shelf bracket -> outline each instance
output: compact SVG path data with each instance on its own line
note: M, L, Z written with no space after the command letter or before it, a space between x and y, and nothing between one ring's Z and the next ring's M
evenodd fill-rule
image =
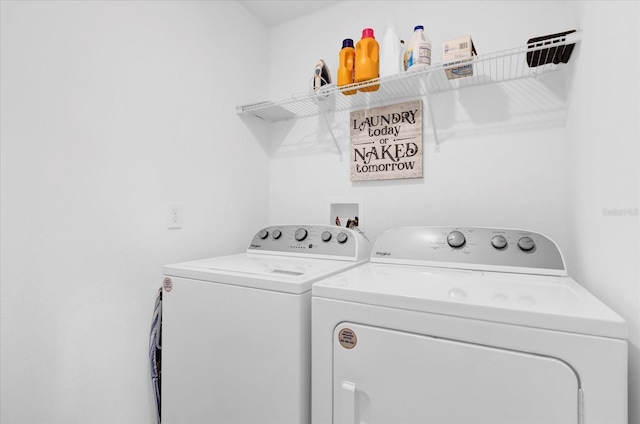
M322 112L320 113L327 128L331 136L337 150L340 157L341 160L342 158L342 152L340 148L331 126L326 116L326 112Z
M434 116L431 99L431 96L427 94L425 97L426 97L427 101L427 106L429 110L430 117L432 128L433 133L435 140L435 146L434 151L437 153L441 152L440 151L440 145Z

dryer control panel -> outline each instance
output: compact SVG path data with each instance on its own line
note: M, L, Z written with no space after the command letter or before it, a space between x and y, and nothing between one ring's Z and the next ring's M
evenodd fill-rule
M566 267L560 250L552 240L543 235L531 231L508 229L464 227L406 227L387 231L376 240L372 250L371 261L381 263L397 263L463 269L566 276Z
M306 256L323 257L335 259L358 261L367 259L370 252L370 246L368 240L358 231L335 226L309 225L280 225L266 227L258 231L253 238L247 250L248 253L261 253L278 254L294 256Z

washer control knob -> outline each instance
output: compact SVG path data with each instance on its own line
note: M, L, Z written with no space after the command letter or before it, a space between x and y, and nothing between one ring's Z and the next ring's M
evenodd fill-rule
M324 231L321 235L321 239L325 242L327 242L331 239L332 235L329 231Z
M258 234L259 238L264 239L266 239L268 236L268 231L263 229Z
M281 232L280 230L274 230L272 234L272 238L277 240L278 239L280 238L282 233Z
M492 237L491 242L492 246L497 249L504 249L507 245L507 241L505 237L500 235L499 235Z
M337 241L342 244L346 242L348 240L348 236L346 233L342 232L340 232L337 236Z
M526 236L519 239L518 244L519 248L524 251L531 251L535 246L535 242L529 237Z
M466 240L464 234L459 231L453 231L447 235L447 242L451 247L456 248L461 247L465 244Z
M297 241L302 241L306 238L308 233L306 232L308 231L303 228L300 228L296 230L294 236Z

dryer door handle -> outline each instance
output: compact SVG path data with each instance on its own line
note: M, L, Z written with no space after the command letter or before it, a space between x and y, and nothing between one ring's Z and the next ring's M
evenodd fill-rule
M336 424L356 424L356 384L347 381L343 381L341 385L341 406L337 412L336 417Z

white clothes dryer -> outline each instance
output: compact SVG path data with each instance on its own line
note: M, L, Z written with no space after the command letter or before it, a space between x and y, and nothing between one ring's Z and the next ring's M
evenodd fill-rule
M312 288L312 423L317 424L336 423L401 424L408 423L509 424L622 424L627 422L627 329L625 321L567 275L563 256L553 241L542 235L529 231L477 228L414 227L387 231L375 241L369 263L318 282Z
M163 288L161 387L161 412L163 424L218 423L300 424L310 422L310 358L311 342L310 303L312 283L368 261L370 248L366 239L358 232L333 226L295 225L265 227L256 233L245 253L164 266Z

